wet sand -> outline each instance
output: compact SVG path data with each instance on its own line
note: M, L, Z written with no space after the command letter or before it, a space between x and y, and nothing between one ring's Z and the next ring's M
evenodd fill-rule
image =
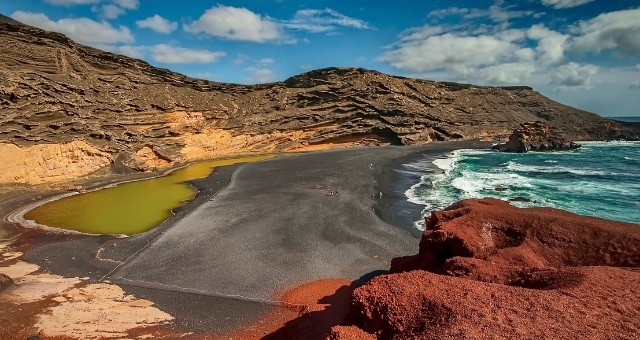
M296 155L250 164L218 168L207 178L191 182L200 192L194 200L175 211L175 215L157 228L130 238L119 239L111 236L55 236L49 244L49 234L31 230L18 239L16 246L26 250L24 260L38 264L47 271L67 277L81 276L97 282L103 279L118 284L128 293L153 301L158 308L174 317L175 321L167 328L176 331L191 331L197 334L223 334L255 323L268 314L283 308L280 294L284 289L323 279L364 280L388 269L391 258L415 252L420 233L406 223L418 218L419 208L405 204L398 189L399 180L408 180L391 169L409 159L442 154L458 148L484 147L486 143L452 142L413 147L395 147L337 150ZM399 204L413 215L398 219L393 214Z

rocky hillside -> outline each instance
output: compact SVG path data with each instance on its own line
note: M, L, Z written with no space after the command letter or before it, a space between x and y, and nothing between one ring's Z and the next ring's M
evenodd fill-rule
M102 51L78 44L63 35L20 24L5 17L0 19L0 154L4 154L0 182L34 183L72 179L108 166L115 170L151 170L190 160L245 152L299 150L358 145L409 145L439 140L485 138L508 134L522 122L544 120L553 129L574 139L604 139L630 134L620 123L604 120L598 116L554 102L527 87L485 87L403 78L362 69L332 68L313 71L277 83L249 86L218 83L195 79L163 69L155 68L142 61ZM17 146L25 157L20 159L6 155ZM75 163L72 171L62 171L67 165L70 154Z

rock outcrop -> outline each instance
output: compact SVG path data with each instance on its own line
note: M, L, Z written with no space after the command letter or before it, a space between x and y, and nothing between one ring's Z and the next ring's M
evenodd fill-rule
M629 129L619 122L604 119L594 114L572 108L550 100L528 87L488 87L403 78L363 69L347 68L329 68L308 72L280 82L251 86L219 83L195 79L163 69L156 68L142 61L80 45L61 34L48 32L9 20L0 20L0 142L26 148L42 144L65 144L75 141L83 141L114 159L119 169L121 165L145 171L190 160L237 153L317 149L335 147L373 145L410 145L442 140L489 138L508 133L524 122L541 120L562 134L575 139L606 139L626 135ZM60 180L44 175L43 181Z
M636 339L640 333L640 300L634 298L640 291L636 283L640 280L640 225L581 216L551 208L517 208L497 199L463 200L442 211L435 211L428 219L418 255L394 259L391 266L391 274L378 277L353 292L350 317L351 323L381 339L419 338L440 339L460 338L475 339L491 338L520 339L549 338L561 339L586 338L607 338Z
M90 174L109 165L112 161L111 154L101 151L84 141L72 141L68 143L50 144L41 144L19 147L13 144L0 143L0 183L14 183L37 184L49 182L73 180Z
M0 291L1 291L10 286L14 283L12 279L8 276L2 273L0 273Z
M530 151L561 151L575 149L580 147L580 145L552 131L546 123L540 121L524 123L511 134L506 143L494 145L494 148L502 151L509 152L524 153Z

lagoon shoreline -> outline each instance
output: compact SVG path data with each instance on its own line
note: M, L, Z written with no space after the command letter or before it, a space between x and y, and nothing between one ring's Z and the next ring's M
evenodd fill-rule
M323 278L355 280L369 277L387 269L391 258L413 252L418 242L420 232L407 226L406 222L417 217L411 216L400 222L393 214L401 205L419 214L421 207L411 205L397 188L402 176L394 170L401 164L424 155L443 155L455 149L487 147L485 142L445 142L421 146L334 150L300 154L259 163L216 168L214 172L206 178L189 182L198 192L194 200L174 210L174 215L158 227L122 240L112 236L56 235L40 230L25 230L13 245L25 252L24 260L40 265L46 271L68 277L88 277L90 282L115 282L128 293L154 302L157 307L177 318L170 325L161 327L166 331L193 331L199 334L225 334L255 323L267 314L282 310L283 314L291 309L279 307L277 294L292 287ZM320 211L295 221L305 224L291 229L307 228L323 221L323 205L340 199L338 205L326 209L338 209L346 204L371 209L372 215L362 211L342 211L358 221L364 216L378 226L379 232L393 239L399 236L405 241L364 240L364 245L356 246L361 261L366 261L369 265L340 264L344 254L330 254L340 242L340 230L346 228L359 237L367 233L368 227L337 224L322 232L317 241L323 243L313 254L329 253L326 262L336 261L341 266L338 270L311 263L311 267L296 274L285 283L278 283L252 298L244 299L225 294L226 285L211 288L208 284L217 278L207 276L188 278L197 284L187 289L172 289L172 278L183 274L155 270L151 277L137 277L150 260L172 253L179 258L184 254L155 244L166 243L177 230L185 227L185 216L195 215L235 192L241 197L253 197L260 188L243 191L242 185L254 185L245 180L276 169L285 184L294 176L303 186L301 200L314 195L307 203L315 205ZM256 232L286 232L283 254L293 262L300 258L298 238L309 237L294 231L287 232L286 229L263 230L254 226L261 219L257 214L253 220L242 224L253 226L244 233L237 231L245 238ZM276 213L282 221L299 209L295 207L286 207ZM262 200L276 199L282 194L275 191L261 197ZM380 245L397 249L385 255L371 255L381 253ZM258 266L255 270L264 274L275 269ZM310 162L320 165L312 172L305 170ZM203 256L195 246L187 256ZM254 248L250 251L268 251L274 246L266 244L262 249ZM263 164L283 162L284 166L273 168ZM333 197L326 191L335 189L338 193ZM265 297L272 302L264 303L256 301ZM205 216L191 216L192 222ZM356 163L361 165L357 172L353 169ZM205 294L197 294L200 288L204 288ZM252 291L255 287L248 286L245 291ZM223 266L231 264L223 262L215 264ZM228 205L225 211L233 215ZM224 227L217 225L212 230ZM313 244L305 241L306 247ZM131 266L136 260L140 264Z

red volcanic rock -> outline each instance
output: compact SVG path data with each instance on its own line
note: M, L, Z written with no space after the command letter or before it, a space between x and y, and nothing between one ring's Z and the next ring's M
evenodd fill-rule
M419 254L412 256L397 258L392 261L391 272L399 272L420 269L440 273L456 268L460 271L461 266L486 266L487 260L492 268L536 268L574 266L615 266L636 267L640 266L640 226L633 224L582 216L552 208L519 208L512 206L507 202L495 199L486 198L479 200L464 200L454 204L442 211L434 211L426 221L426 230L421 238ZM452 260L456 257L471 258L486 260L483 264L464 259Z
M361 329L357 327L353 326L333 326L330 332L326 339L329 340L373 340L377 339L374 335L367 333Z
M352 300L352 313L357 325L365 331L376 334L379 339L636 339L640 336L640 289L638 285L640 274L639 270L608 267L583 267L577 270L581 278L562 288L547 290L542 290L514 287L418 271L382 276L355 290Z
M427 220L418 255L393 259L391 270L393 274L378 277L353 292L349 320L357 327L382 339L424 338L429 339L537 339L542 338L565 339L587 338L592 339L640 339L640 225L586 217L551 208L518 208L497 199L462 200L442 211L434 211Z

